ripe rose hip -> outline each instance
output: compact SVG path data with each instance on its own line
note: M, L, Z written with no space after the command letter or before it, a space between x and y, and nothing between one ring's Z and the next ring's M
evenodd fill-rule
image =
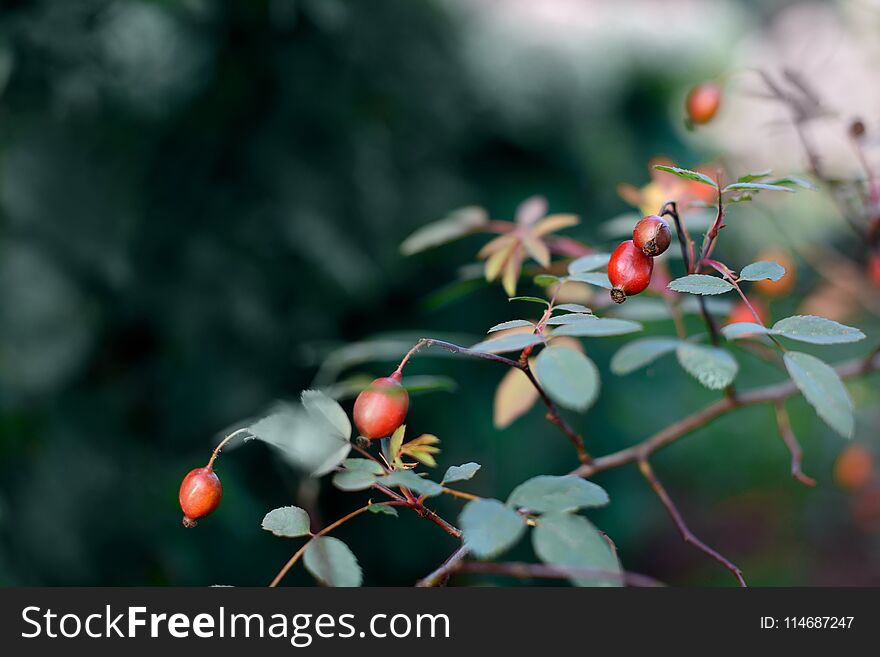
M201 467L190 471L182 481L179 493L179 502L184 514L183 525L189 528L194 527L197 520L210 514L219 506L222 494L222 487L219 479L211 467Z
M409 402L408 392L401 386L401 375L398 370L390 376L374 380L368 388L360 393L355 401L353 415L355 423L361 435L370 439L376 439L390 436L403 422L407 413Z
M686 110L688 117L692 123L700 125L705 124L712 120L719 108L721 100L722 91L719 84L712 82L705 82L696 86L689 92L686 102Z
M653 258L647 256L636 246L632 240L628 240L621 243L612 254L608 266L608 275L613 288L611 292L611 298L616 303L623 303L627 297L638 294L646 289L650 283L653 269Z
M665 252L668 248L671 242L671 234L668 223L662 218L658 216L652 215L644 218L637 223L633 231L633 241L636 247L642 250L645 255L651 257L657 256Z
M728 324L748 322L751 323L756 323L756 319L745 302L739 301L734 305L728 318ZM749 301L760 319L762 324L768 324L770 317L769 310L765 304L758 299Z

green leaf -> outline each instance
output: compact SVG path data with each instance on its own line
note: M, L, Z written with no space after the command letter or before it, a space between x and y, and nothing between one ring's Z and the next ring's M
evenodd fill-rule
M364 472L380 476L385 474L383 467L375 461L363 458L347 458L341 463L346 470L353 471Z
M559 476L541 475L526 481L515 488L507 500L507 504L515 508L524 508L537 513L549 513L573 511L583 508L601 507L609 503L608 494L599 486L582 478L571 475Z
M765 335L772 332L762 325L752 322L740 322L727 325L721 328L721 333L729 340L734 340L742 338L753 337L759 335Z
M568 314L564 314L551 317L544 323L547 325L563 325L575 323L582 321L595 321L597 318L591 314L577 313L572 313Z
M570 275L567 280L575 282L581 282L601 287L607 289L612 289L612 286L606 272L583 272Z
M738 178L736 182L740 183L747 182L751 182L758 179L765 178L772 174L772 170L764 170L766 171L755 172L751 172L743 175Z
M798 388L820 417L833 429L845 438L851 438L854 430L853 403L844 384L834 369L819 359L809 354L798 352L786 352L783 358L789 374Z
M397 460L405 435L406 425L402 425L396 429L392 435L388 443L388 452L389 460L392 464Z
M511 320L500 323L488 329L487 333L495 332L514 328L527 327L534 327L535 325L527 320L515 319L516 320Z
M550 305L549 301L542 299L538 297L528 296L516 296L508 298L508 301L520 301L536 303L546 306Z
M559 310L574 313L579 313L592 314L592 310L580 304L572 303L563 303L565 304L560 304L554 307L554 310Z
M674 291L693 294L704 295L715 295L725 293L734 289L734 286L726 280L718 277L702 274L691 274L671 281L668 285L668 288Z
M535 276L533 280L535 284L541 287L549 287L556 284L560 282L560 278L556 276L547 274L540 274Z
M442 486L433 481L419 476L414 472L410 470L398 470L386 476L378 479L377 482L388 487L405 487L420 495L427 497L433 497L442 493Z
M313 476L321 476L335 469L347 456L351 448L349 440L341 436L337 428L324 416L319 412L308 413L300 407L289 405L280 405L275 412L251 425L248 430L251 435L246 440L257 439L267 443L278 449L287 462Z
M817 316L807 315L801 315L784 318L775 323L770 332L775 335L813 344L825 345L856 342L866 338L865 334L857 328L844 325L832 320Z
M262 528L280 537L297 537L310 535L310 520L307 512L299 507L293 506L285 506L273 510L266 514L262 522Z
M486 559L496 556L510 547L519 540L526 526L524 518L498 500L492 499L481 499L468 502L459 517L459 522L463 535L464 544L477 558Z
M610 362L610 368L613 373L620 375L628 374L649 364L667 353L674 351L682 343L678 340L669 338L644 338L631 341L615 353Z
M361 569L354 555L345 543L336 538L328 536L321 536L311 540L307 545L303 558L305 568L318 580L327 586L340 587L359 587L362 583L362 574Z
M775 262L769 261L760 261L748 265L741 270L739 280L751 281L770 280L775 282L781 279L785 274L785 268Z
M716 182L704 174L698 172L677 167L673 167L662 165L655 165L655 169L669 173L685 179L706 184L711 186L717 188Z
M552 400L566 408L583 411L593 404L598 395L600 384L599 372L593 361L583 354L567 347L551 346L540 352L535 363L535 372L542 386Z
M569 263L567 271L571 274L577 274L592 271L606 266L610 259L610 254L606 253L595 253L583 256Z
M738 365L735 359L724 349L689 343L681 343L676 351L679 362L684 369L706 387L714 390L723 389L733 381L738 371Z
M557 336L590 337L600 337L621 335L641 331L643 327L639 323L627 320L612 318L596 318L591 321L583 321L565 325L553 330L552 335Z
M542 338L536 335L527 333L519 333L504 336L483 341L471 347L470 350L486 353L503 353L513 351L519 351L528 346L536 345L542 342Z
M452 466L448 468L441 481L441 485L454 482L470 480L477 472L481 468L480 464L473 462L469 462L458 466Z
M370 472L354 470L355 471L343 471L335 473L332 479L333 485L339 489L345 491L356 491L368 489L376 482L376 475Z
M815 190L818 188L811 182L802 178L794 176L787 176L765 181L766 183L774 185L791 185L803 188L809 190Z
M786 186L763 183L751 182L737 182L729 185L722 190L724 192L735 191L739 190L744 191L782 191L791 193L793 190Z
M484 209L476 206L468 206L453 211L446 217L419 228L400 244L400 250L403 255L408 256L443 244L454 240L473 232L488 223L489 217Z
M395 517L399 517L398 511L394 507L386 505L374 504L372 503L368 505L368 509L371 513L378 514L383 514L390 515Z
M352 432L350 420L340 404L319 390L306 390L301 393L301 402L308 414L316 421L324 421L342 438L346 440L350 439Z
M594 577L576 577L571 580L575 586L622 586L621 568L617 557L604 537L586 518L566 513L543 515L532 533L532 542L535 553L543 562L557 567L586 568L603 573Z

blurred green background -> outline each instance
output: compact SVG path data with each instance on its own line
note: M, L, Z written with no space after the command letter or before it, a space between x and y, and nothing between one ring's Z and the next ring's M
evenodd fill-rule
M723 154L725 139L746 137L743 131L691 136L681 127L681 101L690 85L741 66L738 52L763 52L755 40L773 41L771 25L799 10L798 3L682 2L525 2L283 0L112 2L101 0L1 0L0 5L0 585L260 585L268 582L297 546L259 529L266 511L287 504L307 505L318 523L333 521L367 497L301 479L263 444L251 443L222 455L223 506L193 532L182 529L176 494L182 474L204 462L224 429L308 388L327 349L385 333L454 334L477 341L489 325L518 316L497 285L439 304L430 295L453 281L486 239L476 237L407 259L397 247L411 231L456 207L477 203L504 220L527 195L545 194L553 212L578 212L583 224L565 233L604 249L615 244L600 226L630 208L616 193L617 183L647 184L649 158L662 153L689 167ZM752 408L727 417L658 455L654 465L696 534L741 566L752 585L880 584L880 503L876 489L846 493L831 478L834 460L844 446L800 398L788 403L816 490L794 483L769 408ZM459 389L413 397L408 425L443 439L440 468L472 460L484 464L468 491L503 498L518 483L538 473L565 473L576 465L570 446L535 410L502 432L492 427L492 398L503 371L490 363L418 357L407 372L451 375ZM612 337L586 345L604 374L600 402L585 415L567 414L597 454L624 448L715 398L668 359L623 379L608 373L608 359L626 340ZM678 585L732 584L729 572L681 542L659 502L632 468L598 476L613 503L589 517L616 541L624 567ZM411 585L455 549L453 540L411 513L399 517L362 517L338 531L359 557L368 585ZM751 261L761 246L787 243L767 215L851 254L854 245L837 217L814 198L732 212L723 255L737 266ZM877 449L877 375L850 385L859 410L857 440ZM772 303L775 318L791 314L821 279L803 265L793 294ZM739 352L741 387L781 380L780 373ZM857 308L846 318L877 341L878 319ZM848 3L821 6L843 26L853 23ZM833 361L867 352L863 344L821 352ZM388 374L391 363L365 363L345 373ZM437 509L454 523L460 504L443 499ZM527 540L510 557L533 559ZM480 576L458 576L455 584L492 582ZM287 583L311 584L299 567ZM803 167L796 144L790 154L793 171ZM670 334L671 324L659 321L648 332Z

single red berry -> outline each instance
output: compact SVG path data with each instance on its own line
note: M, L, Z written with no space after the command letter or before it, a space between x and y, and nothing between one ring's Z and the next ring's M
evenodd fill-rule
M654 215L643 217L636 225L632 233L635 246L643 251L646 256L654 257L666 252L671 242L671 232L668 223L661 217Z
M627 297L638 294L646 289L650 283L653 269L653 258L647 256L636 246L632 240L628 240L621 243L612 254L608 266L608 276L613 288L611 292L611 298L616 303L623 303Z
M713 82L705 82L696 86L689 92L686 102L686 109L687 115L692 123L700 125L705 124L712 120L719 108L721 102L722 92L721 86Z
M739 301L734 305L728 318L728 324L748 322L756 324L757 320L749 307L744 301ZM761 323L766 325L769 321L770 315L767 305L758 299L754 299L750 301L752 307L756 312Z
M360 393L355 401L353 415L355 423L361 435L370 439L376 439L390 436L404 421L408 410L409 398L407 391L401 385L401 372L396 372L389 377L379 378L373 381L368 388Z
M874 286L880 287L880 252L875 251L870 254L868 266L869 273L869 277Z
M187 474L182 481L179 493L179 502L184 514L183 523L185 527L194 527L197 520L210 514L219 506L222 494L222 487L219 479L211 467L203 467L194 469Z

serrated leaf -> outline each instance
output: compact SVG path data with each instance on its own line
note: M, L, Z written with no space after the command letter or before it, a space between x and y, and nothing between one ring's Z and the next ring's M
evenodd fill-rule
M459 518L459 522L463 536L464 544L474 556L483 559L494 557L510 547L519 540L526 526L524 518L498 500L490 499L471 500L464 508Z
M346 440L350 439L352 431L350 420L340 404L319 390L306 390L301 393L301 403L310 416L317 421L323 420L338 433L340 437Z
M610 362L610 368L613 373L620 375L628 374L649 364L664 355L673 351L682 343L678 340L667 338L644 338L630 342L615 353Z
M558 567L585 568L598 571L604 574L593 577L577 577L570 580L577 586L622 586L621 568L617 557L604 537L587 519L581 516L565 513L543 515L532 533L532 542L535 553L545 563Z
M516 368L510 368L501 380L495 394L493 406L493 422L495 427L499 429L505 428L532 408L539 397L539 393L523 371Z
M748 265L741 270L739 280L751 281L770 280L775 282L781 279L785 274L785 268L775 262L769 261L760 261Z
M554 307L554 310L559 310L568 312L573 313L579 313L592 314L592 310L580 304L572 303L563 303L565 304L560 304Z
M376 481L376 475L370 472L355 470L353 471L343 471L335 473L332 479L332 484L337 488L344 491L358 491L367 489L373 486Z
M567 271L571 274L575 274L588 272L605 267L608 263L610 259L610 254L606 253L595 253L583 256L569 263Z
M346 470L370 473L379 476L384 475L385 472L381 464L369 459L361 458L348 458L341 463Z
M751 182L737 182L729 185L722 190L723 192L736 191L782 191L791 193L795 191L785 186L765 183Z
M758 172L751 172L743 175L738 178L736 182L741 183L746 182L750 182L761 179L761 178L765 178L772 174L772 170L765 170Z
M533 278L534 283L540 287L549 287L559 283L561 279L557 276L546 274L539 274Z
M457 466L452 466L448 468L441 481L441 485L443 484L469 480L479 471L481 465L474 462L470 462Z
M399 516L398 511L394 507L386 505L374 504L368 504L368 509L371 513L378 514L385 514L397 517Z
M759 324L752 322L740 322L727 325L721 328L721 333L729 340L734 340L742 338L769 334L770 330Z
M293 506L285 506L273 510L266 514L262 522L263 529L281 537L297 537L310 535L310 520L307 512L299 507Z
M546 393L557 403L566 408L583 411L593 404L598 395L600 384L599 372L593 361L583 354L566 347L550 346L541 351L535 362L535 373Z
M844 438L851 438L854 430L853 403L843 382L833 368L814 356L800 352L786 352L783 359L790 376L807 401L812 405L821 419Z
M738 371L738 364L731 354L720 348L688 343L680 343L676 351L679 362L684 369L701 383L708 388L717 390L724 388L734 380Z
M801 315L784 318L775 323L770 332L775 335L813 344L825 345L856 342L866 338L865 334L857 328L844 325L832 320L817 316L807 315Z
M527 320L515 319L516 320L511 320L500 323L488 329L487 333L490 333L509 329L525 327L534 327L535 325Z
M726 293L734 289L734 286L726 280L718 277L702 274L691 274L671 281L668 285L668 289L678 292L702 295L714 295Z
M553 330L552 336L593 337L600 337L621 335L641 331L643 327L639 323L627 320L612 318L596 318L591 321L583 321L565 325Z
M321 536L311 540L307 546L303 558L305 568L318 580L327 586L340 587L359 587L362 583L362 572L355 556L344 542L334 537L326 536Z
M567 280L575 282L579 282L597 286L607 289L613 288L606 272L582 272L580 273L570 275Z
M515 508L523 508L538 513L549 513L573 511L583 508L601 507L609 503L608 494L600 486L579 477L571 475L559 476L541 475L526 481L515 488L507 500L507 504Z
M595 321L597 318L591 314L573 313L558 315L551 317L546 320L545 325L563 325L575 323L582 321Z
M548 306L551 304L546 299L530 296L513 296L508 299L508 301L522 301L536 303L546 306Z
M706 184L711 186L717 188L716 182L704 174L694 171L671 166L659 165L655 165L654 168L658 170L673 174L681 178Z
M419 228L401 243L400 250L403 255L409 256L459 238L473 232L488 223L489 217L484 209L476 206L467 206L451 212L447 217Z
M536 345L542 342L542 338L536 335L527 333L519 333L504 336L483 341L471 347L470 350L486 353L502 353L521 350L528 346Z
M433 481L421 477L411 470L398 470L388 475L377 479L377 482L388 487L396 487L403 486L417 493L426 497L430 497L442 494L442 486Z
M313 476L321 476L335 469L347 456L351 448L350 442L341 436L335 427L323 417L309 414L300 407L289 405L280 405L275 412L248 427L250 435L249 439L257 439L267 443L278 449L287 462Z

